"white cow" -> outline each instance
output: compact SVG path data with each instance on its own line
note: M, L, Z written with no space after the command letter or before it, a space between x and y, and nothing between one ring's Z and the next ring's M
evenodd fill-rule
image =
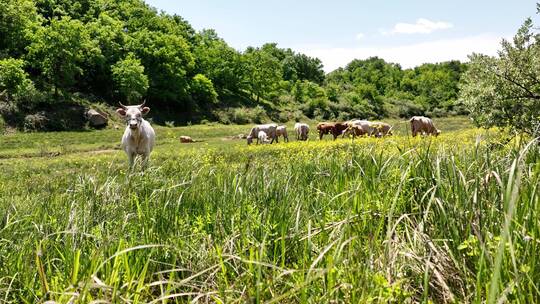
M252 143L254 138L258 139L257 140L257 144L259 143L259 139L258 137L259 131L264 131L271 140L270 144L274 142L274 139L277 143L278 142L277 135L277 124L271 123L272 124L257 125L253 127L250 131L249 135L247 137L247 143L248 145Z
M266 133L267 132L265 132L261 130L261 131L258 132L258 141L262 143L263 144L270 142L268 141L268 137Z
M285 141L287 142L289 141L286 126L282 125L283 126L278 126L276 129L276 137L283 136Z
M302 140L304 141L308 139L309 127L307 124L303 123L295 123L294 127L296 134L297 137L295 138L298 140Z
M133 167L135 157L139 155L143 160L143 165L146 166L150 154L153 149L155 142L155 133L150 123L142 117L150 111L150 107L145 107L145 101L140 105L130 106L126 106L120 103L121 108L117 109L116 111L120 116L126 120L127 125L123 135L121 145L128 157L130 168Z

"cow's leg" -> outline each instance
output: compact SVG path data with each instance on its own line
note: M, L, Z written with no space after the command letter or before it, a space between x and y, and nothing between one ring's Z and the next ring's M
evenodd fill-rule
M145 153L141 155L141 159L142 165L143 170L147 168L148 167L149 159L149 154L147 153Z
M130 170L131 169L133 169L134 165L135 156L133 152L129 152L127 153L129 165Z

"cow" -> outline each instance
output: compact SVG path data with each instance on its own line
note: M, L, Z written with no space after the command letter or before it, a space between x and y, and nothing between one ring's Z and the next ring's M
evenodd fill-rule
M328 134L332 134L334 140L347 129L347 125L345 123L335 122L337 123L322 122L317 125L317 129L319 133L319 139L322 140L323 135Z
M294 127L296 134L296 139L305 141L308 139L309 127L307 124L303 123L295 123Z
M147 164L155 143L155 132L150 123L143 118L150 110L150 108L145 106L146 100L141 105L126 106L119 102L120 106L116 111L119 116L125 119L127 125L122 138L121 145L126 154L127 154L130 168L133 168L134 162L136 156L141 156L143 161L143 165L145 168Z
M266 133L267 132L265 132L261 130L261 131L258 132L258 141L263 144L264 144L269 142L268 137Z
M409 121L411 126L412 136L414 137L418 134L425 135L423 134L438 136L441 132L440 130L436 129L434 125L432 120L430 118L422 116L413 116Z
M353 134L353 138L357 136L362 136L366 135L369 136L374 135L375 131L375 129L369 121L365 120L350 120L352 121L347 121L346 124L347 128L342 132L342 137L344 137L349 134Z
M181 143L194 143L195 141L189 136L180 136L179 139Z
M286 126L282 125L283 126L278 126L276 129L276 135L277 137L282 136L287 143L289 141Z
M275 142L274 141L278 142L277 133L277 124L271 123L272 124L257 125L253 127L250 131L250 132L246 138L247 140L247 144L250 145L255 137L257 139L257 143L258 145L259 141L258 135L259 131L264 131L271 140L270 144L271 143Z
M392 130L393 127L390 124L382 122L371 122L370 124L373 129L373 135L377 137L380 137L393 135Z

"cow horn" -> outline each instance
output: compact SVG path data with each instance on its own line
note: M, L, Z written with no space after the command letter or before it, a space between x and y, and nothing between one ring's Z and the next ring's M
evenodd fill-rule
M142 104L138 106L141 108L143 108L144 107L146 103L146 99L144 99Z
M123 105L120 101L119 104L124 110L125 108L126 110L127 106Z

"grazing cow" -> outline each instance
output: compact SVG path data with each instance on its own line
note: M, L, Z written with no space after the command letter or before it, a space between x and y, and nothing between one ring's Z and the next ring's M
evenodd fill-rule
M135 156L141 156L143 160L143 165L146 166L151 152L153 149L155 142L155 133L150 123L143 118L143 115L145 115L150 111L150 107L145 107L145 101L140 105L130 106L126 106L120 103L121 108L116 109L116 113L126 120L127 125L123 135L121 145L128 157L130 169L133 167Z
M194 141L191 137L187 136L180 136L179 138L181 143L194 143Z
M250 131L249 135L245 138L247 138L247 143L248 145L252 143L254 138L258 139L256 140L258 145L259 141L258 135L259 131L264 131L271 140L270 144L271 143L275 142L274 141L278 142L277 133L277 124L271 123L272 124L257 125L253 127Z
M347 127L342 133L343 137L345 137L345 135L352 134L353 138L357 136L363 136L365 135L370 136L374 134L375 130L371 123L372 122L370 122L366 120L352 120L347 122L346 123Z
M371 125L374 130L373 129L374 133L372 135L377 136L375 137L380 137L393 135L392 130L393 127L387 123L381 122L371 122Z
M294 130L295 128L296 135L296 139L305 141L308 139L309 127L307 124L303 123L295 123Z
M434 125L432 120L430 118L422 116L414 116L409 120L411 126L412 136L414 137L418 134L425 135L423 134L438 136L441 132L440 130L436 129Z
M319 139L322 140L323 135L328 134L332 134L334 140L347 129L347 125L344 123L336 122L338 123L332 123L324 122L317 125L317 129L319 133Z
M266 133L267 132L265 132L261 130L261 131L258 132L258 141L263 144L264 144L269 142L268 137Z
M288 135L287 131L286 126L282 125L283 126L278 126L276 129L276 137L283 136L283 137L286 142L290 141L288 139Z

